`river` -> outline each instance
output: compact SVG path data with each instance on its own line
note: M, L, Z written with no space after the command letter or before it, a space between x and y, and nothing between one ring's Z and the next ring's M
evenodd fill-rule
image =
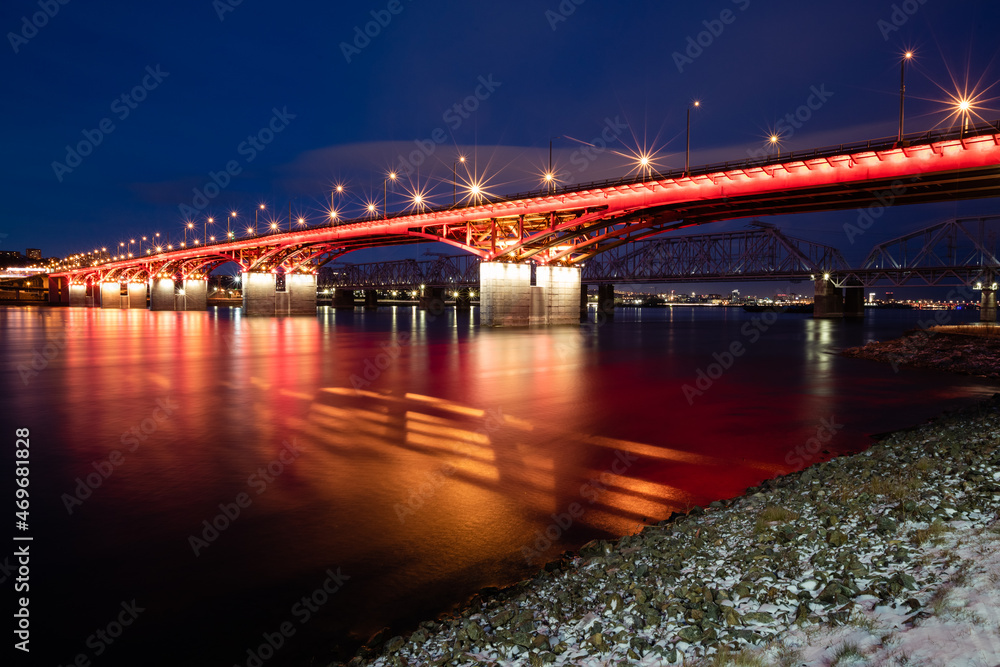
M249 319L228 308L195 313L4 307L0 309L0 352L4 361L1 426L11 452L17 428L30 429L30 523L30 537L31 652L57 665L71 665L81 653L94 664L291 665L343 655L384 625L399 630L460 604L483 587L508 585L590 539L628 534L686 508L737 494L764 479L831 456L863 450L871 435L912 425L940 412L999 391L995 382L839 357L841 348L894 337L934 315L925 311L869 311L864 322L823 321L789 314L774 318L726 308L620 309L613 323L547 329L478 329L475 312L434 315L403 306L371 312L321 309L315 318ZM953 324L977 318L974 311L942 313ZM4 562L5 587L16 576Z

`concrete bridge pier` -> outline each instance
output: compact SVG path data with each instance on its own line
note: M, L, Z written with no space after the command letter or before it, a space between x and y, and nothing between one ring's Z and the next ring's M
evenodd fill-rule
M444 303L446 294L444 287L429 287L423 286L420 291L418 303L419 310L426 310L435 315L443 314L445 306Z
M376 290L364 290L364 310L376 310L378 307L378 295Z
M615 313L615 292L613 284L600 284L598 287L598 302L597 309L599 317L602 315L605 321L613 321Z
M175 310L175 281L171 278L154 277L150 279L149 288L149 307L150 311L171 311Z
M155 277L150 280L149 287L149 311L207 311L207 279L186 279L179 281L172 278ZM145 294L142 284L129 285L128 304L116 307L145 307ZM135 293L135 306L131 304Z
M117 282L105 282L100 284L100 307L104 309L122 309L121 284Z
M243 273L243 316L282 316L305 315L315 316L317 305L316 275L310 274Z
M844 300L841 289L834 286L828 278L822 277L814 281L814 309L813 318L818 319L839 318L844 316Z
M128 303L127 307L131 309L143 309L147 308L147 283L129 283L127 287L128 295Z
M493 327L542 326L578 323L581 282L581 270L575 267L539 266L536 270L536 286L531 286L531 267L527 264L512 264L484 262L480 264L480 325Z
M68 287L68 302L70 307L94 307L94 285L89 284L70 284Z
M48 280L49 294L49 303L53 305L60 304L69 304L69 280L63 277L50 277Z
M981 297L980 322L997 322L997 300L996 291L990 286L984 285Z
M339 309L355 309L355 302L354 291L352 290L338 288L334 290L333 303L333 307Z

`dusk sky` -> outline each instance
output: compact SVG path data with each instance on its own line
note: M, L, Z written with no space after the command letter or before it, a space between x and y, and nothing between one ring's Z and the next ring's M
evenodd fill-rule
M555 160L562 182L583 182L624 174L633 167L623 155L651 147L662 170L684 167L685 112L692 101L692 164L746 158L774 128L782 134L782 152L895 135L898 119L900 54L910 48L917 54L907 74L907 132L952 126L948 95L979 92L978 113L985 121L998 119L1000 3L939 1L811 3L745 0L681 3L512 0L504 3L341 2L206 0L159 3L10 0L0 11L6 42L2 66L7 95L3 110L3 249L42 248L45 256L60 256L156 232L179 239L190 212L199 230L208 215L221 222L234 209L246 225L259 201L287 221L288 209L317 221L328 212L332 184L343 182L348 194L336 203L342 217L360 216L365 199L380 199L384 173L404 160L423 163L406 180L415 187L430 188L432 203L451 204L453 160L464 152L497 195L538 188L551 138L565 136L592 143L604 133L611 147L597 155L569 138L554 139ZM894 209L863 237L850 244L843 230L856 211L769 219L790 234L838 245L850 260L860 260L872 244L952 216L996 213L995 202L977 201ZM405 250L356 252L349 261L420 255L429 245ZM702 227L703 232L745 227L744 219ZM405 192L389 195L390 211L405 208ZM218 196L199 199L215 173Z

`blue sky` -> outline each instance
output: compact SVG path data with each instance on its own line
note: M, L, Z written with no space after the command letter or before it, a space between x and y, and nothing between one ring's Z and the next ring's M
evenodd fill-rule
M735 0L689 3L512 0L504 3L422 2L415 0L322 3L208 0L155 3L9 0L0 10L6 45L0 61L7 93L3 107L3 208L0 219L3 249L43 248L46 255L63 255L157 231L180 238L186 209L221 220L234 208L245 223L261 201L272 211L319 218L337 181L348 188L336 205L344 216L360 215L365 199L380 198L385 171L419 150L409 186L429 189L432 203L451 203L453 160L466 153L498 194L536 188L554 136L555 160L562 180L571 183L618 175L632 168L621 154L652 147L662 168L682 167L686 110L693 99L703 102L692 117L692 163L744 158L776 127L783 132L783 151L895 135L897 123L900 52L910 47L917 55L907 75L907 130L949 126L947 95L966 89L982 92L981 116L1000 119L996 29L1000 22L1000 4L991 2L845 0L837 3ZM872 244L947 217L994 213L994 201L895 208L853 245L842 231L850 212L770 219L790 234L838 245L850 259L861 259ZM576 139L591 142L612 127L612 149L588 156ZM421 254L424 247L356 254L353 261ZM813 100L806 122L780 123ZM214 173L219 193L198 206ZM389 208L405 207L401 191L390 195ZM743 227L747 221L732 221L700 231ZM83 143L87 156L69 155Z

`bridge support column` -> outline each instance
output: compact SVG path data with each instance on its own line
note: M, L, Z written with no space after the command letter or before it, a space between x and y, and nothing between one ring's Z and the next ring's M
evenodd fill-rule
M605 321L613 321L615 313L615 292L613 284L600 284L598 287L598 305L597 307L599 319L602 315Z
M997 300L996 291L990 287L984 286L981 297L980 322L997 322Z
M176 309L175 300L175 281L171 278L161 278L158 277L150 279L149 288L149 307L150 311L172 311Z
M378 307L378 295L376 290L364 290L364 310L376 310Z
M864 290L863 286L849 285L844 291L844 317L848 318L863 319L865 315L864 300Z
M425 287L421 289L418 302L418 309L428 311L434 315L439 315L444 312L445 289L442 287Z
M480 267L481 310L480 321L481 326L500 327L525 326L529 324L531 300L531 267L527 264L512 264L488 262L481 262Z
M68 302L71 307L93 307L93 298L90 292L91 286L86 284L70 284L68 287Z
M579 320L579 310L582 272L580 268L559 266L539 266L536 270L536 289L542 289L541 322L537 321L539 316L534 298L532 304L531 319L535 319L537 324L551 325L577 324Z
M467 312L471 310L471 289L467 287L464 287L457 290L457 295L455 298L455 303L456 311Z
M338 288L334 290L333 303L333 307L339 309L353 309L355 306L355 299L353 290Z
M128 308L133 309L143 309L147 307L147 283L128 283Z
M207 289L208 281L197 279L185 279L181 284L181 289L175 293L175 310L180 311L203 311L207 310Z
M530 286L531 268L529 264L511 264L484 262L480 264L480 325L496 327L540 326L578 323L581 285L581 270L575 267L541 266L536 268L536 286Z
M51 277L48 279L49 291L49 303L52 305L69 305L69 288L68 279L61 277Z
M100 307L106 309L122 309L121 288L121 284L117 282L106 282L100 284Z
M819 278L814 281L814 310L813 317L816 319L839 318L844 316L844 303L841 289L834 286L829 279L823 278Z
M243 316L267 316L316 315L316 276L312 274L296 274L280 275L269 273L243 273Z

